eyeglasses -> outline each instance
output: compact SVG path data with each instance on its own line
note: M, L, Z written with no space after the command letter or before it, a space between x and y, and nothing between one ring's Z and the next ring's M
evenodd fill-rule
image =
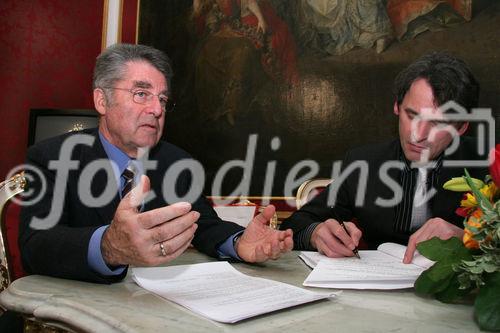
M147 90L141 89L131 89L112 87L101 87L104 89L110 89L127 91L131 93L133 97L133 101L138 104L145 105L151 102L154 96L158 97L161 107L164 112L172 112L175 107L175 102L170 99L164 94L160 93L161 94L155 94Z

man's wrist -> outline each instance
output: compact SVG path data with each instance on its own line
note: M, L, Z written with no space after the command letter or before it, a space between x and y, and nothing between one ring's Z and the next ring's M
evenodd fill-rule
M217 247L217 254L218 252L219 259L230 259L228 258L235 259L241 261L242 261L237 252L236 249L239 243L237 238L240 237L243 232L243 230L237 232L229 237L221 244Z
M118 263L112 262L111 247L109 244L108 233L110 228L108 227L104 232L102 238L100 246L101 253L105 264L112 270L116 268L116 267L125 266ZM113 221L111 221L110 226L112 222L113 224Z
M313 239L313 235L316 229L320 226L321 222L316 222L307 227L304 231L303 238L304 236L304 241L307 240L307 243L303 242L308 245L305 247L309 250L317 250L317 247Z
M238 251L239 240L240 240L242 234L240 234L236 235L233 239L233 247L237 255L239 256Z
M108 276L117 275L121 274L126 268L126 266L117 266L113 267L106 262L103 256L102 250L103 234L108 230L109 225L99 227L99 228L95 230L90 239L88 252L87 259L89 267L94 271L102 275Z

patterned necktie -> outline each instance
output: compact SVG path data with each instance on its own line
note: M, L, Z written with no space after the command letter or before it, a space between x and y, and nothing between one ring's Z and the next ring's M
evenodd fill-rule
M412 216L411 221L411 230L417 229L425 223L431 216L429 205L429 198L427 198L428 193L427 188L427 180L428 168L418 168L418 175L413 202Z
M126 196L127 192L128 194L132 188L134 184L134 178L135 174L133 170L133 168L131 164L129 164L127 168L123 171L122 176L124 178L125 182L121 193L122 197L122 198Z

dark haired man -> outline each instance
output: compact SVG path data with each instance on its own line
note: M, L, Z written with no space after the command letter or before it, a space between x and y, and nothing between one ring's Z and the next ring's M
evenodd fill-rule
M424 56L411 64L397 76L394 86L395 99L393 113L399 117L399 140L357 148L347 153L342 165L344 171L354 162L365 161L368 169L368 176L365 184L358 184L363 178L360 170L350 173L339 185L334 181L331 186L282 223L281 228L293 228L296 249L314 249L330 257L352 256L362 236L370 249L384 242L395 242L408 245L404 260L405 264L411 262L417 243L435 237L446 239L454 236L463 237L462 219L453 212L460 200L460 194L446 191L441 186L448 180L463 174L463 167L449 167L448 161L478 160L476 141L460 136L467 131L469 122L452 119L453 110L443 110L440 106L446 105L456 109L459 105L469 112L478 104L479 85L464 62L448 54L435 52ZM472 176L482 179L487 172L487 168L471 168ZM362 204L356 204L359 186L366 186ZM338 191L334 202L329 202L329 193L336 186ZM339 224L339 220L344 221L348 232ZM454 139L461 139L458 146L453 146ZM384 178L379 172L387 171ZM445 152L449 148L455 152ZM394 198L398 198L392 203L388 203ZM351 221L357 220L357 225Z
M160 140L166 113L172 106L169 98L171 71L168 56L150 46L119 44L108 48L98 57L94 71L93 90L94 105L100 116L98 128L64 135L41 142L28 150L26 174L32 192L42 195L38 202L24 206L22 210L19 241L24 267L30 273L104 283L119 281L125 276L128 265L145 266L158 265L172 260L184 252L191 243L199 250L215 257L230 257L250 262L258 262L276 258L292 248L292 231L277 231L269 228L268 223L275 210L270 205L245 228L220 219L202 195L190 202L177 202L172 197L186 195L194 185L194 175L184 171L164 182L169 170L175 166L185 165L193 161L187 153L171 144ZM34 170L38 170L42 176L38 177ZM132 191L133 182L139 183ZM105 200L107 193L110 200Z

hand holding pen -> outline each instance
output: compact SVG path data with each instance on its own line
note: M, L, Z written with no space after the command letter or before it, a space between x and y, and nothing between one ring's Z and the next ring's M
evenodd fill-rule
M350 236L350 234L345 224L342 220L338 220L338 223L342 226L346 233ZM357 258L361 260L360 255L359 255L357 246L355 246L355 247L352 251Z
M313 232L310 241L311 245L319 251L329 257L349 257L354 255L359 258L359 254L357 252L357 245L362 235L361 231L357 228L355 224L351 222L345 222L334 214L332 219L329 219L318 225Z

